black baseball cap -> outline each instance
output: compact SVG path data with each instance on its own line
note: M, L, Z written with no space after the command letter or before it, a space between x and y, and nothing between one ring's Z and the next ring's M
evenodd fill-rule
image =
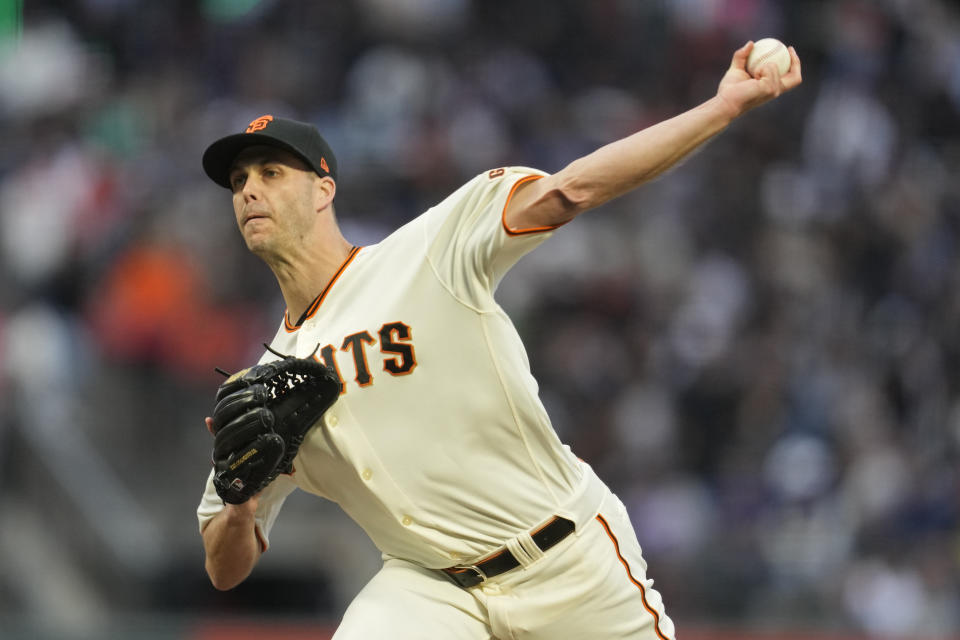
M316 127L311 124L264 114L252 121L243 133L229 135L214 142L207 148L202 157L203 168L207 174L216 184L230 189L229 174L237 155L245 148L256 145L264 145L280 148L295 154L319 175L337 179L337 164L336 159L329 145L321 135Z

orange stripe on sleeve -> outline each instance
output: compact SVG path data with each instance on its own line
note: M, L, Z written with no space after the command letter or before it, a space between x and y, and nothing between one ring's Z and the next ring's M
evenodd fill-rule
M512 187L507 197L501 216L502 224L505 231L509 236L514 236L551 231L562 225L550 225L534 227L523 229L513 229L508 226L506 219L506 212L514 194L521 185L545 177L540 175L528 175L518 180Z
M660 629L660 616L658 612L647 603L645 587L633 576L628 563L621 553L618 540L610 528L609 525L602 515L598 514L596 518L601 524L614 545L615 551L619 560L624 567L629 579L640 591L641 595L641 599L645 609L653 616L655 623L655 631L657 635L661 640L670 640L667 636L662 633Z

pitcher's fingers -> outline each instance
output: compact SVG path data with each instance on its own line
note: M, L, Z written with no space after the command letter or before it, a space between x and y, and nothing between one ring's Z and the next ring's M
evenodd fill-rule
M791 65L789 71L780 78L787 89L793 88L802 82L802 72L800 59L794 47L788 47L791 59Z
M751 40L734 52L731 62L730 68L738 70L746 71L746 65L747 59L755 43Z
M776 65L772 63L768 63L759 68L755 73L754 77L771 97L777 97L783 92L784 87L781 81L781 75Z

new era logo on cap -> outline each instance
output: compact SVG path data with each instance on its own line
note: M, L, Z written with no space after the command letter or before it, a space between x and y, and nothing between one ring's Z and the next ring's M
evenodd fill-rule
M226 188L230 188L229 175L233 163L239 153L245 148L256 145L272 146L286 150L296 155L319 175L337 179L337 166L336 159L331 149L316 127L311 124L274 116L268 114L259 117L250 122L244 132L227 136L212 143L204 153L202 161L205 172L216 183Z

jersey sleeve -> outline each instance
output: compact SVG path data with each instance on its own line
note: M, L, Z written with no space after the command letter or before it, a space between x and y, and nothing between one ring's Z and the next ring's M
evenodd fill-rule
M505 210L516 189L527 182L544 177L546 173L526 167L508 167L494 170L478 175L425 214L426 251L428 259L438 278L459 298L469 304L483 308L489 304L493 292L506 272L524 255L542 243L556 227L539 227L527 229L509 229L505 220Z
M276 478L268 487L261 492L255 518L256 533L261 546L261 551L265 551L269 546L269 535L286 498L296 487L290 477L282 475ZM208 477L204 493L197 510L197 514L201 535L212 519L223 510L224 506L223 502L216 492L213 482L213 470Z

